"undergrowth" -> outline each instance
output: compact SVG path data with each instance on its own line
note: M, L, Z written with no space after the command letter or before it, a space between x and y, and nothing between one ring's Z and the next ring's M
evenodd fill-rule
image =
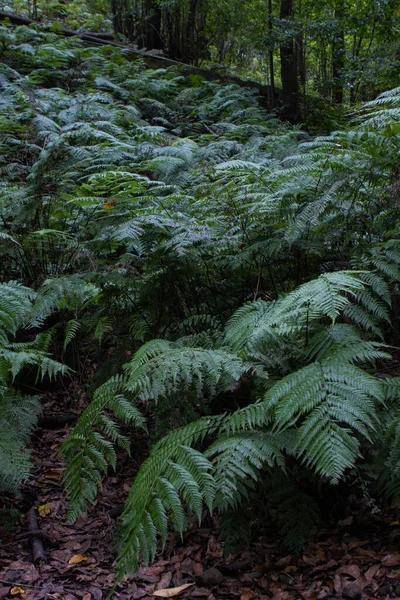
M96 496L103 477L117 467L117 447L130 452L126 426L148 429L153 443L149 458L142 464L127 499L120 529L119 577L153 559L170 526L182 532L190 514L201 520L205 509L220 512L228 544L235 544L234 518L240 511L243 531L258 530L254 520L261 505L278 525L288 547L297 552L319 519L318 490L361 480L368 493L399 499L400 415L399 379L385 374L398 337L399 241L399 138L400 89L392 90L364 107L350 128L316 139L264 112L254 91L186 76L178 68L150 70L114 48L87 49L77 40L67 40L34 28L0 27L1 52L0 79L1 182L0 186L1 298L9 312L0 314L1 403L25 416L20 435L5 440L27 470L25 442L38 408L37 399L20 399L11 379L29 360L48 370L50 337L55 357L79 369L80 348L125 349L125 365L113 364L110 379L105 374L110 365L99 365L100 384L63 448L67 464L65 487L70 503L70 518L76 518ZM28 348L10 339L21 327L34 332ZM6 459L0 455L0 473L10 473Z

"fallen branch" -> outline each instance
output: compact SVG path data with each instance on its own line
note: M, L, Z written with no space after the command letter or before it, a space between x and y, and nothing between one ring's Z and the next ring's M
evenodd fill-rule
M57 546L57 544L55 540L52 536L45 532L39 529L31 531L30 531L17 535L16 538L17 541L21 541L27 539L32 539L33 537L37 537L45 541L48 545L53 546Z
M32 551L33 561L35 565L39 565L43 563L47 563L47 557L43 546L43 542L41 538L37 533L39 529L39 526L36 514L35 508L33 507L28 511L27 521L28 531L31 535L31 545Z

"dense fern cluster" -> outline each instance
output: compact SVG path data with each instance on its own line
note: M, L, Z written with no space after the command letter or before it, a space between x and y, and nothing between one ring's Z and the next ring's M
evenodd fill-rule
M294 549L318 518L317 498L307 496L307 487L358 481L370 489L400 498L400 404L398 379L383 376L398 334L398 287L400 282L398 89L365 106L350 129L314 139L264 113L254 93L235 86L207 82L175 69L146 70L141 63L129 61L123 50L111 48L90 49L36 29L1 27L0 120L1 141L0 228L1 280L18 279L18 303L36 328L43 328L51 315L66 358L72 342L83 340L127 351L112 377L102 382L65 445L66 486L73 518L95 499L102 478L116 465L118 447L129 451L128 425L147 429L154 444L133 485L122 518L119 575L154 557L158 539L164 541L170 525L183 532L187 513L202 517L204 507L224 513L223 530L241 505L252 520L253 514L245 508L262 498ZM0 352L13 352L8 335L24 324L16 313L0 340ZM310 510L292 519L303 526L294 528L287 525L296 492ZM20 366L31 361L28 350L18 347ZM17 366L7 357L5 387ZM38 336L31 352L47 352ZM40 365L46 369L48 357L41 354Z

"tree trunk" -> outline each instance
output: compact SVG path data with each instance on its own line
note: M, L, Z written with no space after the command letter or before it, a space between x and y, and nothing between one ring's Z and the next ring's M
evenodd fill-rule
M131 0L111 0L111 7L114 33L125 36L129 41L133 41L134 37L134 20L132 11Z
M297 121L301 120L299 104L299 90L297 73L296 46L294 35L289 33L281 43L280 48L281 71L282 89L284 98L289 107L289 111L288 118L293 121ZM294 15L294 0L281 0L280 7L280 19L287 22L289 27Z
M205 50L207 46L207 41L204 35L205 18L202 11L202 0L188 0L184 4L180 3L171 6L167 5L162 9L163 25L163 31L165 32L166 44L169 57L187 63L198 65L200 60L205 54Z
M199 0L189 0L189 8L186 22L183 53L184 61L197 65L201 51L197 37L197 11Z
M135 15L136 19L135 42L138 44L139 48L145 48L149 50L154 49L164 49L164 44L161 35L162 20L161 17L161 9L157 1L153 0L140 0L135 3Z
M344 29L344 23L345 9L344 0L336 0L334 17L337 23L337 31L332 46L332 74L333 82L332 99L336 104L342 104L343 100L343 91L344 85L343 76L343 72L345 65L345 52Z
M304 49L304 42L303 31L300 31L296 37L295 42L296 60L296 64L298 84L300 85L301 93L305 96L306 76L306 71ZM302 15L302 7L301 0L298 0L298 18L300 19Z
M272 7L272 0L268 0L268 29L271 47L268 53L269 55L269 72L270 76L271 96L271 104L274 105L275 103L275 82L274 59L274 48L272 44L272 37L273 25L272 18L273 14Z

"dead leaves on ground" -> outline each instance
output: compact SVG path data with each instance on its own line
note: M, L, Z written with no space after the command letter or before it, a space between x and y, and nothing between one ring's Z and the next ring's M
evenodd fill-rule
M223 556L223 547L216 534L216 523L208 529L194 529L186 534L184 546L177 535L171 534L164 555L157 563L122 582L117 589L117 600L148 600L160 598L215 600L332 600L339 597L348 600L370 600L400 597L400 558L399 549L400 527L397 513L389 511L373 522L374 527L354 533L359 515L355 514L341 520L329 530L320 530L299 559L284 553L277 538L267 537L256 541L249 551L227 558ZM115 565L114 539L115 521L109 514L115 506L122 506L135 474L130 460L117 476L106 478L96 505L72 525L67 523L66 514L67 508L60 483L64 469L58 450L68 431L43 431L33 450L38 475L26 489L40 517L40 527L48 537L55 540L55 547L46 547L50 564L37 566L32 564L28 539L17 538L26 535L26 524L22 518L17 534L7 537L6 545L0 549L0 598L20 598L29 600L104 600L114 583ZM145 442L136 439L136 453L141 459Z

